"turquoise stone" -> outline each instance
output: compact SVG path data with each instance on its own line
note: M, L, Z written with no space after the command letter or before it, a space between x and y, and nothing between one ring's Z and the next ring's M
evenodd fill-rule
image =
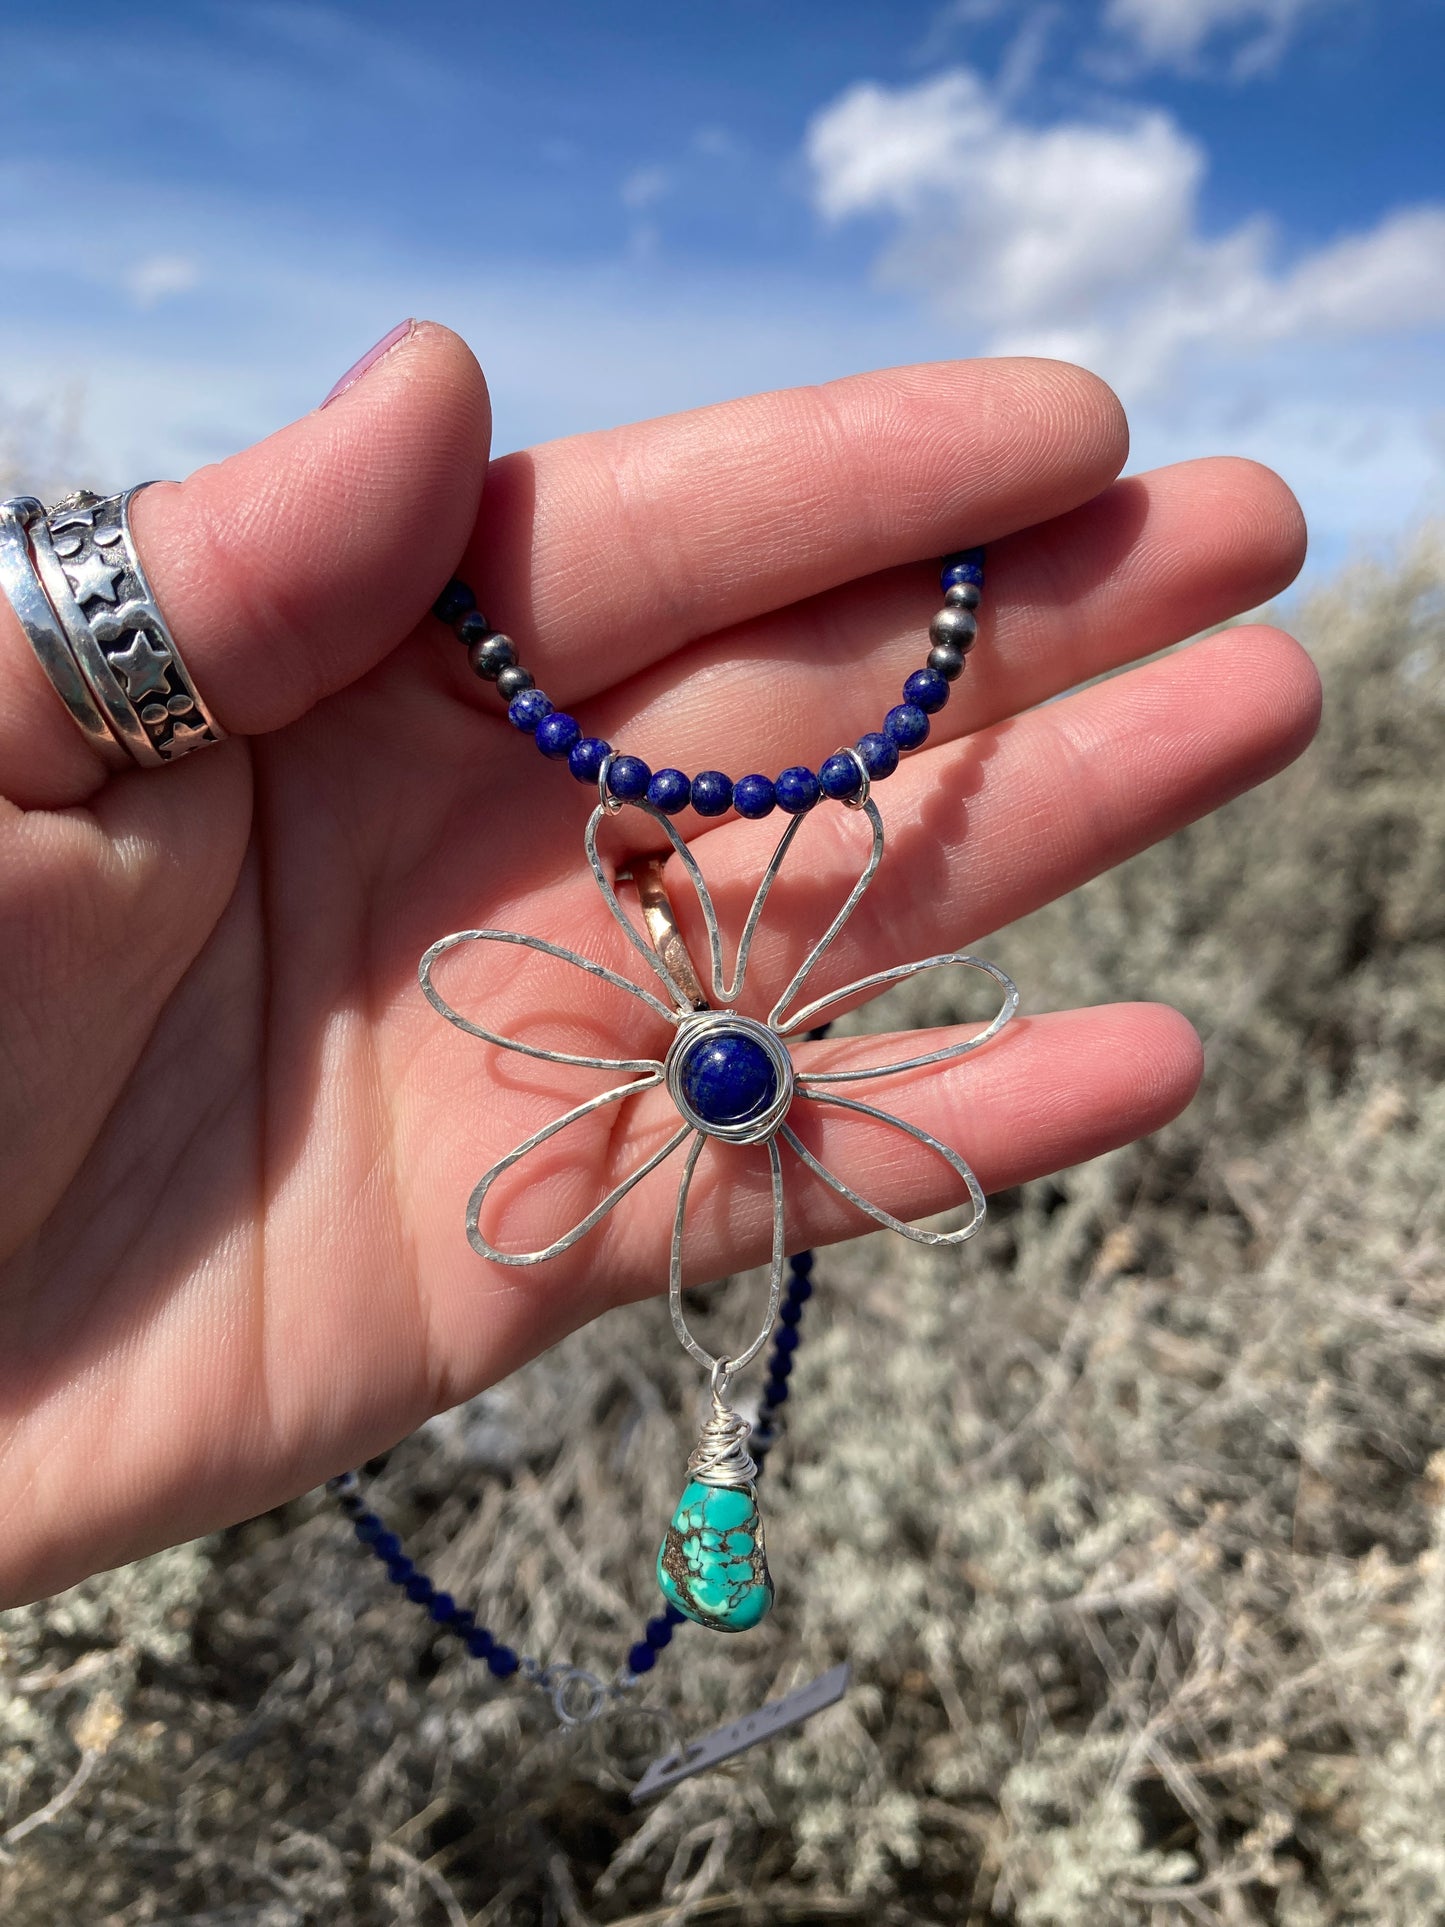
M718 1631L740 1631L754 1628L772 1607L774 1592L766 1560L761 1516L752 1488L717 1487L693 1479L685 1488L658 1554L657 1579L664 1597L688 1618Z

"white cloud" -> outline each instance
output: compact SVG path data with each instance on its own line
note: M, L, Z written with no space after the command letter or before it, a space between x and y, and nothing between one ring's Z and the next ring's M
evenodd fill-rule
M198 284L200 266L192 256L178 253L152 253L143 257L127 270L124 279L127 290L138 307L148 310L168 298L191 290Z
M818 208L832 221L871 213L888 219L894 234L878 265L882 280L916 291L974 342L992 351L1043 352L1093 365L1135 395L1163 387L1183 355L1230 355L1284 341L1386 334L1445 323L1445 206L1398 212L1367 233L1342 239L1281 268L1271 225L1262 218L1215 238L1201 230L1198 201L1207 161L1202 149L1163 111L1137 112L1105 122L1065 121L1041 129L1011 118L974 73L960 69L911 87L854 86L814 119L806 143Z
M620 191L623 206L639 212L655 205L671 191L673 180L671 170L659 165L636 168L624 178Z
M1279 61L1301 16L1323 0L1109 0L1104 16L1105 25L1125 39L1140 58L1149 63L1188 69L1220 34L1236 36L1232 67L1239 77L1269 69Z

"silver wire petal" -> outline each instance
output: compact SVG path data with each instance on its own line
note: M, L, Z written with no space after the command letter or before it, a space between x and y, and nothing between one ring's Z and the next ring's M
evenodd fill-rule
M467 1033L501 1047L547 1062L616 1071L662 1072L662 1062L656 1058L608 1058L576 1054L530 1045L494 1032L462 1015L443 997L432 981L432 966L443 953L466 942L491 942L514 945L555 957L638 998L669 1023L677 1023L677 1014L640 986L566 948L534 936L498 930L484 929L453 933L430 946L418 966L421 987L429 1002L447 1021Z
M961 1244L974 1235L984 1222L987 1201L973 1172L959 1154L920 1127L856 1099L820 1093L802 1093L809 1101L853 1112L894 1127L935 1152L965 1181L974 1214L966 1226L952 1232L933 1232L905 1222L867 1199L831 1171L806 1147L787 1123L780 1132L803 1163L836 1193L882 1225L918 1243L931 1246L951 1246Z
M765 1345L773 1329L780 1303L785 1257L784 1201L781 1166L776 1137L767 1139L772 1195L772 1244L768 1303L760 1332L743 1352L726 1354L726 1372L729 1377L749 1364ZM671 1242L669 1296L672 1321L678 1338L689 1354L710 1373L720 1362L696 1341L687 1323L682 1296L682 1256L686 1206L695 1169L708 1138L699 1132L686 1160L679 1187Z
M511 1266L525 1266L540 1263L569 1250L606 1215L640 1182L683 1144L692 1131L686 1124L617 1186L574 1227L543 1249L522 1253L506 1253L493 1246L479 1230L480 1209L493 1183L530 1153L575 1122L604 1107L656 1086L662 1081L661 1066L655 1072L587 1100L533 1134L494 1165L481 1178L470 1195L467 1212L467 1237L475 1251L494 1262Z
M784 1017L784 1013L809 975L839 935L874 877L881 861L884 845L883 825L877 807L869 798L859 808L869 821L873 833L870 851L863 871L823 936L814 944L798 970L778 999L767 1019L769 1027L779 1031L792 1027L796 1020ZM775 874L788 845L789 835L785 836L770 868ZM766 893L765 888L760 890L754 920ZM804 819L795 819L793 830Z
M957 951L871 974L807 1006L783 1026L780 1035L813 1028L829 1020L821 1014L830 1008L860 994L873 992L922 973L949 966L965 967L985 973L1001 987L1005 995L998 1013L982 1031L968 1039L925 1054L875 1067L828 1072L797 1073L797 1087L806 1095L817 1085L860 1081L882 1077L959 1058L988 1044L1016 1014L1019 1002L1019 991L1007 974L987 960Z

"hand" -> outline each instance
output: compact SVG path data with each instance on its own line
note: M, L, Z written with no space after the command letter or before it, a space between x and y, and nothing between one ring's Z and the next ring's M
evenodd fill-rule
M480 1172L527 1134L609 1080L505 1055L444 1025L418 992L417 959L443 933L484 925L538 933L639 977L581 857L590 794L513 729L428 606L456 567L554 699L648 762L742 773L818 759L877 723L925 652L939 553L989 544L981 640L928 742L878 793L890 836L883 868L828 964L831 984L973 941L1273 774L1309 741L1319 698L1309 659L1279 631L1241 626L1087 688L1077 686L1261 602L1293 578L1304 548L1297 505L1273 474L1237 460L1203 460L1120 483L1126 423L1105 386L1061 363L992 361L905 368L577 438L485 464L490 412L477 364L455 336L419 325L337 401L230 461L137 499L139 546L195 681L234 740L166 769L105 777L0 607L0 893L6 931L0 968L0 1387L4 1403L0 1596L12 1602L268 1507L381 1448L619 1300L663 1287L677 1166L663 1167L567 1256L528 1271L489 1266L465 1242L464 1204ZM1201 1069L1196 1036L1172 1010L1126 1006L1022 1018L983 1053L885 1086L887 1105L960 1148L988 1189L1013 1184L1153 1131L1189 1101ZM472 1016L552 1045L640 1055L635 1001L604 987L579 1002L575 973L472 947L443 987ZM488 1228L508 1250L555 1238L659 1141L669 1107L658 1092L568 1129L540 1187L513 1186ZM759 937L755 981L780 985L857 876L862 825L834 809L807 822ZM767 1255L762 1155L711 1152L700 1170L687 1270L713 1277ZM683 817L733 930L781 826ZM870 1194L905 1218L957 1201L948 1169L878 1140ZM790 1249L869 1228L795 1164L789 1171ZM836 1041L810 1049L881 1062L928 1046ZM853 1123L819 1125L824 1157L845 1166Z

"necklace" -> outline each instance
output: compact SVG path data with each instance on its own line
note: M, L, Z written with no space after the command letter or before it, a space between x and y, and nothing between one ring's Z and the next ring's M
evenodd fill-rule
M956 951L885 969L798 1006L808 979L845 926L883 859L885 829L871 791L925 742L975 643L984 554L976 548L944 558L941 580L945 603L929 624L931 650L881 724L812 768L792 765L775 777L657 769L584 730L537 687L510 638L490 626L465 582L451 581L433 608L466 648L470 667L506 702L508 721L598 796L584 834L585 856L606 905L662 993L542 937L495 929L461 930L434 943L420 962L420 988L447 1022L490 1045L550 1063L618 1073L625 1080L575 1106L493 1164L475 1184L466 1210L466 1236L479 1255L507 1267L540 1264L573 1248L652 1170L682 1154L669 1263L669 1305L678 1340L709 1376L710 1412L687 1464L684 1488L656 1556L662 1603L609 1682L571 1663L546 1664L500 1641L418 1568L367 1501L354 1471L328 1482L359 1538L385 1566L391 1581L500 1679L517 1675L546 1694L559 1723L584 1726L639 1684L685 1620L728 1634L756 1627L774 1603L756 1487L768 1454L777 1441L815 1265L811 1250L786 1255L781 1142L817 1179L880 1224L924 1245L960 1245L982 1226L986 1203L975 1176L960 1154L922 1129L835 1088L954 1060L988 1044L1015 1013L1019 994L1004 972L982 959ZM437 985L438 965L460 949L478 944L514 946L546 955L629 994L672 1028L663 1056L584 1056L506 1037L457 1009ZM769 1163L773 1237L766 1311L755 1337L737 1352L714 1356L699 1343L688 1324L682 1284L687 1203L699 1158L709 1142L763 1147ZM664 1141L567 1232L536 1251L498 1249L483 1228L487 1198L503 1175L578 1120L659 1087L667 1089L679 1121ZM809 813L831 802L865 815L872 833L865 865L842 905L764 1019L739 1013L753 941L770 891ZM894 983L943 967L969 968L991 978L1001 995L996 1016L966 1040L896 1062L859 1069L809 1072L794 1065L793 1045L825 1036L830 1012ZM789 1122L803 1103L845 1111L895 1128L945 1161L967 1195L971 1215L961 1228L941 1233L906 1223L869 1200L822 1163ZM785 816L789 821L756 889L728 976L717 910L695 857L672 819L689 806L700 818ZM610 866L598 844L605 823L627 809L641 814L662 834L652 854ZM709 950L700 971L683 938L662 872L675 856L696 895ZM731 1402L732 1383L772 1339L767 1378L753 1423ZM635 893L640 923L618 896L623 885Z

